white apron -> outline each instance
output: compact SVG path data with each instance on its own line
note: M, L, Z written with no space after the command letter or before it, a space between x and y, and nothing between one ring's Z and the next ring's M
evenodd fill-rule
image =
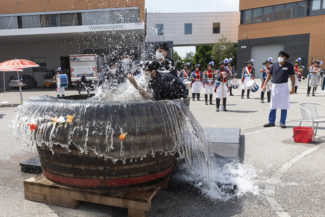
M205 84L205 94L213 94L214 88L214 83L212 79L211 79L207 81L207 84Z
M271 99L270 109L272 110L275 109L288 110L290 107L289 90L288 83L283 83L279 84L272 84Z
M192 93L200 93L201 88L202 84L202 82L200 81L196 81L192 83Z
M219 87L217 88L216 93L218 99L225 98L227 98L228 92L228 88L227 83L220 83Z
M320 80L320 76L317 74L312 74L310 80L309 86L312 87L317 87L319 84Z

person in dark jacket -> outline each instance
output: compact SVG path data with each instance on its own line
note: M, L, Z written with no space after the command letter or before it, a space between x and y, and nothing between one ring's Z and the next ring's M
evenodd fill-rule
M81 93L82 90L86 90L89 95L89 83L86 78L86 74L84 72L79 82L77 83L79 83L78 86L78 91L80 95Z
M159 43L155 48L155 58L159 63L160 64L159 67L158 71L159 71L162 73L170 73L174 75L175 76L177 76L177 71L173 60L169 59L168 56L169 48L167 43Z
M149 61L144 63L144 67L143 68L145 76L150 76L150 80L148 86L148 91L141 88L138 85L132 74L128 74L128 78L132 85L139 91L143 98L148 100L152 98L156 100L173 100L178 99L187 98L187 91L186 87L182 81L177 77L169 73L162 73L158 71L160 65L157 61L149 62ZM152 92L152 97L149 93Z
M124 83L127 79L127 74L130 73L133 75L137 75L139 72L139 70L137 66L134 62L134 60L135 54L133 50L129 49L124 49L126 50L122 50L119 54L119 58L115 59L112 58L112 63L109 65L111 66L109 71L104 75L104 82L100 82L101 84L104 83L110 88L114 88L118 87L121 83Z

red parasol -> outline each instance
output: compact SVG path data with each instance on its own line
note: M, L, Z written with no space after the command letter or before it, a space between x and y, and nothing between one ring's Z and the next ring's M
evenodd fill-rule
M16 71L17 73L18 80L20 80L19 73L17 72L22 71L23 71L24 68L28 68L39 67L39 65L31 61L23 59L15 59L11 60L8 60L0 64L0 71ZM19 83L19 89L21 101L21 103L23 103L22 90L22 85L23 84Z
M14 60L9 60L1 63L0 66L0 68L5 69L5 68L14 69L21 69L26 68L39 67L39 65L31 61L23 59L12 59Z

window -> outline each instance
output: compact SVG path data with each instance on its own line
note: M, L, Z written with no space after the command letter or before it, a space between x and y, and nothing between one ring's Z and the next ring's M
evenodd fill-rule
M274 20L280 20L284 18L284 5L278 5L274 6Z
M289 19L293 18L294 11L295 7L295 3L290 3L292 4L286 4L284 13L284 17L285 19Z
M36 28L40 27L40 15L31 15L29 16L22 16L22 27L25 28Z
M138 22L138 10L136 9L132 9L128 10L121 10L111 11L110 13L110 17L111 23L134 23Z
M320 10L321 2L321 0L312 0L312 10Z
M111 16L109 12L108 11L104 11L102 12L86 12L82 13L82 24L85 25L94 25L107 24L111 23Z
M273 11L272 7L265 7L264 10L264 21L265 21L267 22L272 21L273 17Z
M213 23L213 34L219 34L220 32L220 23Z
M248 10L244 11L243 19L243 23L245 24L249 24L252 23L252 10Z
M78 14L72 13L74 14L60 14L60 26L72 26L79 25L79 21L78 16L79 18Z
M307 16L307 3L305 2L301 2L297 3L296 9L294 17L302 17Z
M191 35L192 33L192 23L185 23L184 26L184 34L186 34Z
M254 9L253 12L253 21L254 23L258 23L263 21L262 12L262 8L256 8L258 9Z
M9 16L7 17L0 17L0 29L14 29L18 28L18 20L16 16Z
M42 15L40 16L41 22L41 27L55 27L59 26L59 15L55 14L54 15L50 14L52 15Z
M164 25L162 24L157 24L155 25L156 29L156 35L160 36L164 35Z

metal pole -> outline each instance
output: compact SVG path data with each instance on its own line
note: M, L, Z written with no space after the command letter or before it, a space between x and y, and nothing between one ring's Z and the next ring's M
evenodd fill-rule
M3 80L4 90L4 94L6 90L5 87L5 72L3 70Z
M23 104L23 100L22 91L22 84L20 82L19 74L17 70L17 75L19 82L19 90L20 94L21 104Z

